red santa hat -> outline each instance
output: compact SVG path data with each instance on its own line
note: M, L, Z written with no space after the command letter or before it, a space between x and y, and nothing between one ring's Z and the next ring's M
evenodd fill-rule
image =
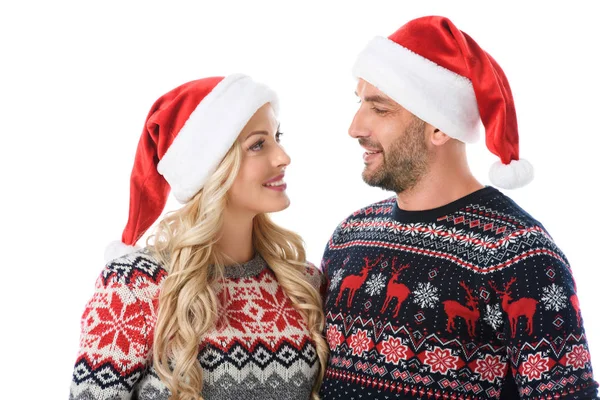
M234 143L244 127L257 110L266 103L270 103L277 116L278 110L278 98L273 90L243 74L236 74L225 77L214 77L196 80L183 84L160 97L153 105L147 117L137 149L130 182L130 197L129 218L120 240L112 243L106 248L105 257L106 262L136 250L134 245L161 214L171 190L179 203L186 203L198 192Z
M353 68L354 77L363 79L376 87L413 114L452 137L469 144L479 139L479 125L481 120L485 129L487 148L501 159L490 168L490 180L496 186L507 189L514 189L525 185L533 179L533 168L529 162L519 158L519 140L515 107L507 78L497 62L468 35L460 30L446 17L430 16L411 20L387 38L375 37L359 55Z

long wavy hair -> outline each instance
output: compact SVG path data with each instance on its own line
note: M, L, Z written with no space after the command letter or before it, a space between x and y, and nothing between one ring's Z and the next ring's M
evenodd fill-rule
M228 201L228 193L240 168L242 157L242 146L236 142L200 191L180 209L167 215L159 224L154 235L148 239L148 245L169 272L160 291L158 313L153 340L153 364L160 378L171 391L171 400L202 400L203 372L197 357L202 338L217 325L219 304L217 285L223 275L226 256L220 252L216 245L223 222L224 210ZM320 293L305 278L306 262L304 244L300 236L275 224L266 214L259 214L253 220L253 244L255 249L264 259L274 273L282 289L305 320L319 360L319 369L312 391L312 399L319 399L317 394L323 379L328 353L328 347L322 335L325 322Z

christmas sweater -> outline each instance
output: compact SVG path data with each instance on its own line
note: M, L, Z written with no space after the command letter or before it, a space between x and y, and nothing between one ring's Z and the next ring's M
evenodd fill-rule
M226 267L225 278L216 288L222 302L216 329L204 337L199 348L198 359L203 371L203 395L205 399L308 399L318 370L318 358L304 320L293 306L263 259L259 255L246 264ZM151 254L149 250L145 249L116 260L108 264L96 282L96 289L83 314L81 339L70 391L70 400L113 399L167 400L171 394L158 377L152 363L152 341L157 317L158 295L167 272ZM311 264L306 267L306 279L319 289L321 282L320 272Z
M519 399L596 398L597 383L593 379L591 363L574 281L568 261L541 224L495 188L486 187L443 207L426 211L400 210L395 197L373 204L352 214L337 227L326 247L321 265L328 283L325 306L327 339L331 352L321 393L323 400L348 399L496 399L501 398Z

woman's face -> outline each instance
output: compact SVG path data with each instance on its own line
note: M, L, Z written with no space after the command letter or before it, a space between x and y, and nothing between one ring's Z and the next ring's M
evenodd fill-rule
M280 136L279 127L272 108L270 104L266 104L256 111L237 138L241 145L243 154L240 170L229 192L228 205L231 211L245 213L255 214L280 211L288 207L290 202L286 192L286 185L284 181L284 171L291 160L280 144Z

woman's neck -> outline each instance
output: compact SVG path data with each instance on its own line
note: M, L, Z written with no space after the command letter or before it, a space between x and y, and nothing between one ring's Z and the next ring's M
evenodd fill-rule
M220 238L217 245L227 258L226 262L240 263L244 263L252 259L255 253L252 237L253 227L253 216L243 215L226 210L224 214L224 220Z

